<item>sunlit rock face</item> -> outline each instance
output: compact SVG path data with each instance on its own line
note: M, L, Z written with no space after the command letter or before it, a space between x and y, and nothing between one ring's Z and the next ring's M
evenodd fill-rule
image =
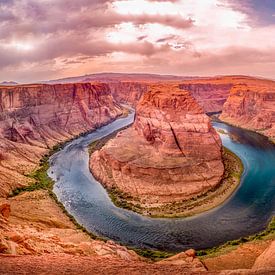
M0 86L0 193L0 197L5 196L14 188L26 185L31 180L23 175L34 169L36 164L48 148L58 143L73 137L83 132L94 129L109 122L122 114L122 110L113 99L108 85L102 84L80 83L82 84L31 85L5 86Z
M219 136L212 127L209 119L204 113L202 109L190 95L189 92L180 90L177 85L152 85L143 96L137 107L136 116L133 126L119 133L116 138L109 141L101 150L94 153L91 158L90 165L92 173L107 187L114 187L132 196L142 205L154 207L191 198L206 192L218 184L223 174L224 169L221 156L221 142Z
M271 138L275 138L275 82L270 82L269 85L265 84L266 85L261 84L247 85L244 84L240 85L235 85L231 90L230 95L224 106L223 111L220 117L222 120L245 128L258 131L263 134Z

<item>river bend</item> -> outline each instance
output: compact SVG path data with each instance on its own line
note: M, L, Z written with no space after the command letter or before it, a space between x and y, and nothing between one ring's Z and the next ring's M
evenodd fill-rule
M116 207L109 198L104 188L94 179L89 170L89 164L88 145L95 140L99 139L133 122L134 112L127 117L119 119L83 137L78 138L68 144L60 151L51 157L49 175L55 180L54 192L70 214L74 216L76 220L91 232L111 239L132 247L154 249L170 251L180 251L190 248L200 249L212 247L230 240L256 233L264 229L271 218L275 213L275 146L264 137L255 133L214 121L213 126L224 130L227 134L220 134L223 145L230 149L240 157L244 164L244 173L239 187L228 200L218 207L206 212L192 217L167 219L145 217L133 212Z

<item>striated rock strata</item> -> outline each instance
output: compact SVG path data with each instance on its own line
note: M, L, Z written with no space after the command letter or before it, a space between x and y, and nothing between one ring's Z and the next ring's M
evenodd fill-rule
M221 156L221 142L219 136L212 127L209 119L204 113L202 109L186 91L179 90L177 86L165 85L153 85L144 95L137 107L135 122L133 126L119 133L117 137L107 143L101 150L94 153L91 158L90 165L93 174L108 188L115 188L131 197L134 203L146 208L163 206L163 205L189 199L204 193L216 186L220 182L224 169Z
M275 82L268 85L244 85L246 84L239 85L235 85L231 90L230 95L224 106L223 111L219 119L241 127L257 131L271 138L275 139Z
M133 106L136 106L142 95L147 89L149 84L145 82L110 82L108 84L111 90L111 92L114 98L117 102L129 104Z
M122 113L121 108L117 105L112 96L108 85L102 84L80 83L82 84L32 85L21 85L10 87L4 86L0 86L0 188L0 196L4 196L9 193L12 189L26 184L30 180L22 175L33 169L43 153L50 147L59 142L73 137L85 131L91 130L112 120Z
M196 99L198 103L204 110L204 111L208 113L221 112L222 109L225 102L229 95L230 89L233 85L230 83L200 83L198 79L198 82L190 83L183 83L178 86L182 89L190 91L190 94Z

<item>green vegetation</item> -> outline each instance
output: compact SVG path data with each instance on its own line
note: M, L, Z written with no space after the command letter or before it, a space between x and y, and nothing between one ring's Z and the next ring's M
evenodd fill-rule
M114 204L118 207L134 211L138 213L142 213L141 210L141 206L138 204L134 204L130 202L133 198L132 196L117 189L118 188L112 187L114 188L107 188L107 189L109 196Z
M37 190L47 190L49 194L55 201L63 211L75 225L77 229L81 230L87 234L93 239L98 239L106 242L107 239L99 237L91 233L85 228L77 222L75 218L70 214L67 211L61 202L60 203L52 190L54 183L52 179L47 174L49 167L49 158L55 153L62 149L66 144L74 139L89 133L90 131L79 135L63 143L56 144L47 154L42 157L39 163L39 167L33 172L25 176L33 179L34 183L28 186L17 188L10 195L11 197L18 195L23 192L29 192ZM212 248L197 251L197 256L204 257L212 257L225 252L236 247L241 244L252 241L260 240L275 239L275 217L273 217L266 230L251 236L245 237L235 240L229 241L222 245ZM127 248L134 250L138 255L156 261L171 257L177 253L163 251L144 249L138 249L131 247ZM229 169L230 163L224 162L225 170L224 178L228 178L237 177L239 180L243 171L243 165L240 159L232 152L225 147L223 153L233 157L239 170ZM114 188L109 190L109 194L112 200L117 206L133 210L133 205L130 203L124 202L125 199L131 199L130 196ZM129 126L114 132L110 135L100 140L91 143L89 147L89 153L91 154L97 150L101 149L109 139L115 137L118 132L128 127ZM135 205L135 211L141 207L139 205ZM193 201L197 201L194 197Z
M233 249L239 245L248 242L261 240L274 239L275 237L275 217L273 217L270 222L267 228L263 231L247 237L242 237L236 240L229 241L222 245L215 247L198 251L197 252L197 256L212 257L222 254L228 251Z
M26 175L26 177L33 179L34 183L30 185L14 189L10 195L10 197L12 197L18 195L23 192L27 191L29 192L37 190L47 190L51 193L54 184L53 180L48 176L47 172L49 168L49 158L55 153L62 149L65 144L66 143L62 144L60 143L56 145L49 151L49 153L44 155L41 159L39 163L39 168L31 173Z
M176 253L161 251L156 250L142 249L128 248L134 250L137 254L143 257L148 258L154 261L158 261L163 259L168 258L175 255Z
M222 203L238 186L244 169L241 159L235 154L227 148L223 147L223 161L225 169L223 177L220 183L206 193L205 193L184 201L171 203L164 206L147 208L141 206L138 200L116 188L111 188L105 187L112 201L116 206L133 211L140 214L147 215L153 218L175 218L191 216L210 209ZM111 137L107 137L91 145L92 151L100 149Z
M223 129L220 128L216 129L217 132L223 134L229 134Z
M48 176L47 172L50 166L49 163L49 158L55 153L62 149L68 142L72 141L72 139L63 143L60 143L52 147L48 154L45 154L41 159L39 163L39 168L26 176L33 179L34 183L28 186L21 187L14 189L10 195L10 197L16 196L24 192L31 192L37 190L47 190L49 194L55 201L62 210L64 214L68 216L71 222L73 222L77 229L78 229L89 235L93 239L99 239L105 241L107 240L99 237L90 232L84 227L78 223L74 217L67 211L62 203L58 201L58 198L52 190L54 185L54 181ZM77 136L77 138L83 135L83 134Z

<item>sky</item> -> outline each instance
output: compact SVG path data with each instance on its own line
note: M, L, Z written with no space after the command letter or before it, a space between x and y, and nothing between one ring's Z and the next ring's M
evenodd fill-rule
M188 76L204 76L228 74L239 74L260 76L275 79L275 0L114 0L0 0L0 81L7 81L11 80L25 83L100 72L125 72L169 74Z

